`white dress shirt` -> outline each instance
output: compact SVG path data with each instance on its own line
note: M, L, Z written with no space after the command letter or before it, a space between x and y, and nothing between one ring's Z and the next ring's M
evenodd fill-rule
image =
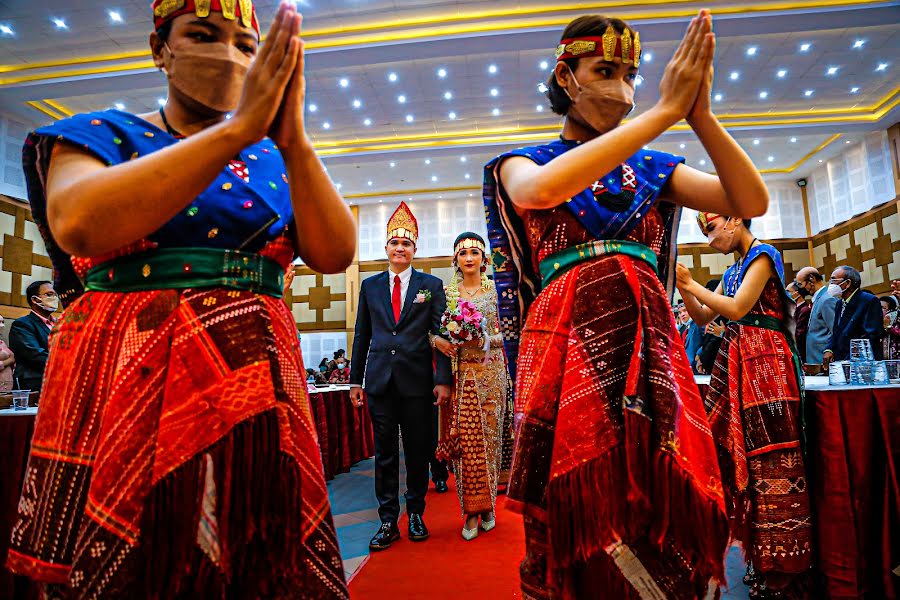
M408 290L412 272L412 268L411 266L399 273L392 272L390 268L388 270L390 298L393 298L395 280L395 276L399 275L401 287L401 309L405 302L405 301Z

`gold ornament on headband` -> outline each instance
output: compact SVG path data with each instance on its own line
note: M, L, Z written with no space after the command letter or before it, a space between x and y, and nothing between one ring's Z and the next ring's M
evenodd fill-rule
M632 38L630 30L626 28L621 36L621 48L622 62L626 64L631 64L632 62L631 54L632 50Z
M697 222L700 227L701 232L705 234L708 226L710 222L716 218L723 216L716 213L706 212L698 212L697 218Z
M617 43L617 35L612 25L608 25L608 26L602 37L604 60L610 62L613 60Z
M633 63L635 67L640 67L641 51L641 45L640 41L639 32L634 32L633 47L633 56L634 58Z
M195 13L198 17L203 18L208 17L211 11L211 0L197 0L196 5Z
M482 254L485 254L485 247L483 243L476 239L472 238L467 238L460 241L455 247L454 254L457 254L461 249L465 249L476 248L481 250Z

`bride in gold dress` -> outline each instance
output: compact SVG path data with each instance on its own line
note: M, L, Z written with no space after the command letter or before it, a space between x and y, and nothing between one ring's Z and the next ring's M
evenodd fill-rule
M493 281L487 277L485 242L478 234L467 232L459 235L454 244L454 265L457 270L446 289L448 306L453 307L457 302L468 301L485 317L488 340L474 340L461 345L454 344L441 337L434 337L435 347L452 359L454 370L454 390L450 401L440 407L440 430L437 456L452 461L462 513L467 517L461 535L468 541L478 536L479 527L486 532L496 527L495 510L498 483L506 483L502 472L505 452L511 447L512 435L509 380L498 320L496 291Z

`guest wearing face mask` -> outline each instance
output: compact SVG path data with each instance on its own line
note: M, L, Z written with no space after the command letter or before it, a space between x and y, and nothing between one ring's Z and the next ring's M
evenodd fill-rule
M879 299L874 294L861 289L861 276L857 270L848 266L840 266L833 271L828 286L828 294L840 300L835 312L832 338L822 358L825 370L832 361L850 360L850 342L854 339L868 339L871 343L873 354L876 360L882 359L882 339L885 333L882 309Z
M884 319L885 337L883 343L883 357L887 360L896 360L900 359L900 319L898 319L898 298L894 295L888 295L880 298Z
M52 260L65 315L52 336L40 416L35 427L28 472L35 484L24 487L8 563L12 570L50 585L53 597L140 598L348 598L306 387L291 383L306 379L294 320L283 299L285 271L297 256L319 273L341 273L354 258L356 234L352 216L317 156L304 125L305 78L301 18L293 4L280 4L263 46L253 0L155 0L150 7L155 28L148 38L153 61L168 80L168 98L161 110L139 115L116 110L77 115L36 130L27 140L23 159L32 210Z
M796 324L795 337L798 351L801 358L802 364L806 364L806 344L812 307L808 300L806 290L795 281L792 281L785 287L791 300L795 305L794 319Z
M46 366L49 354L48 337L57 320L53 314L59 309L59 299L50 281L35 281L27 287L26 294L31 309L30 313L16 320L11 327L9 337L9 347L16 359L15 378L18 389L28 389L34 391L41 391Z
M349 383L349 361L344 357L342 356L334 360L335 367L330 376L328 382L334 384L345 384Z

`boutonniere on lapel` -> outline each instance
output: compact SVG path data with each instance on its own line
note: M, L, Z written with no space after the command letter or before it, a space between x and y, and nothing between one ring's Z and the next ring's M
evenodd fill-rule
M426 289L422 289L418 291L413 302L414 304L418 304L427 302L431 302L432 296L431 291Z

